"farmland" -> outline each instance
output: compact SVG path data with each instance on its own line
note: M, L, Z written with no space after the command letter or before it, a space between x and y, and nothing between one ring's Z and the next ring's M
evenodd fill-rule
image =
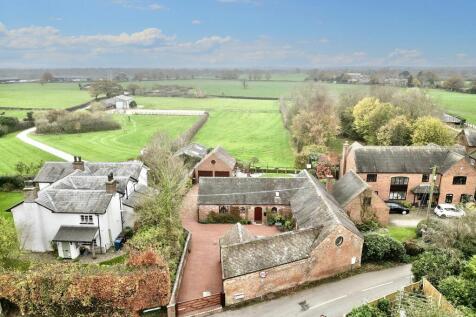
M64 108L83 103L91 99L88 91L80 90L77 84L69 83L50 83L43 85L36 83L25 83L23 84L8 84L0 85L0 107L42 108Z
M174 138L183 132L193 124L197 119L196 117L158 116L134 115L130 116L116 115L116 119L121 123L122 129L118 130L72 134L50 135L31 135L32 138L71 154L82 156L85 160L98 161L121 161L135 158L139 155L140 151L148 142L153 135L159 131L163 132Z
M59 160L58 158L24 143L15 137L17 133L11 133L0 138L0 151L1 155L0 164L0 175L11 175L16 174L15 166L19 161L23 161L25 163L38 163L42 161L53 160Z

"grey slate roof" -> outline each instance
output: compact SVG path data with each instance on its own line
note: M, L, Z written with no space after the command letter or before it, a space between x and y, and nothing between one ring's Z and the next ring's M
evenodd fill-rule
M254 272L261 271L273 267L300 260L307 258L314 247L320 232L316 227L309 229L304 229L293 232L289 232L269 237L252 240L247 242L222 246L221 250L222 264L222 274L224 279L230 278Z
M35 201L40 205L53 211L59 213L95 214L104 214L114 194L109 194L104 190L79 190L47 188L38 192L38 197Z
M345 207L354 199L363 192L370 187L361 177L353 171L351 170L335 183L332 190L332 194L341 207Z
M218 158L224 162L230 169L234 169L236 164L236 159L229 154L225 149L220 146L216 146L211 152L206 155L203 159L204 160L213 154L216 154L217 158ZM199 161L198 165L201 163Z
M428 183L423 183L416 186L412 189L410 190L415 194L429 194L430 192L430 184ZM438 194L439 192L439 187L437 186L435 186L433 192L434 194Z
M106 188L107 176L90 176L86 175L82 176L84 173L74 173L70 176L60 180L52 186L57 189L73 189L96 190L103 190ZM125 193L129 177L114 177L117 183L117 192Z
M463 130L464 136L468 145L468 146L475 147L476 145L476 130L467 128Z
M115 177L130 177L136 180L139 178L143 163L139 161L117 162L108 162L104 163L98 162L88 162L84 161L84 173L94 176L106 176L112 172ZM74 172L73 164L70 162L46 162L35 177L34 182L51 183L55 182Z
M123 205L130 206L128 207L134 208L138 207L141 202L149 195L153 194L154 193L153 189L141 184L139 184L135 186L135 191L132 192L128 197L128 198L123 201Z
M422 174L429 173L434 165L439 167L438 172L443 173L457 162L464 158L464 156L455 152L449 148L437 146L367 146L355 148L355 158L356 168L358 173L413 173Z
M202 159L208 154L208 149L204 146L200 144L195 143L191 143L183 147L176 152L175 155L179 156L184 155L191 157Z
M247 230L240 223L236 223L224 236L220 238L220 246L226 246L234 244L248 242L256 239L256 237Z
M61 242L90 242L95 238L98 231L98 227L80 226L61 226L52 241Z
M305 178L254 178L248 177L244 178L230 177L201 177L199 185L198 200L198 205L227 205L236 204L245 205L264 204L289 205L291 197L296 193L297 189L303 186ZM279 197L276 197L276 191L279 191Z

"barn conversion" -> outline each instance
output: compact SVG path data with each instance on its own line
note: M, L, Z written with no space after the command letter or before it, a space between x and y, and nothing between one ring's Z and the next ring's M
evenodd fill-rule
M201 177L229 177L234 176L234 173L236 165L236 159L229 154L225 149L220 146L217 146L211 151L202 158L194 167L192 172L192 176L195 182L199 182Z
M319 181L310 175L306 170L294 178L263 179L255 178L203 178L200 183L198 200L201 217L212 208L221 212L232 212L232 207L244 217L251 217L258 222L260 215L264 220L269 213L290 213L296 222L295 230L265 238L255 237L238 223L220 240L220 250L223 285L226 305L231 305L302 284L334 275L360 266L363 241L363 237L352 221L334 198Z

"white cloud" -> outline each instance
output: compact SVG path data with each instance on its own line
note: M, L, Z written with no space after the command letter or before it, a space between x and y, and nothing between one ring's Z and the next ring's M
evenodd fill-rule
M324 37L323 37L319 39L319 43L323 44L327 44L329 42L328 38Z
M402 66L406 66L419 65L426 64L426 61L423 55L419 50L415 49L403 49L397 48L389 53L384 63L390 65Z
M194 25L199 25L203 22L201 20L195 19L190 22Z
M159 11L164 9L165 8L161 5L156 3L152 3L154 4L151 4L147 7L150 7L148 8L154 11Z

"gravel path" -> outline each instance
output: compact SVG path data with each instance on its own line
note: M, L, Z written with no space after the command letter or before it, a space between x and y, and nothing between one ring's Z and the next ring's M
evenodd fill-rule
M50 146L35 140L34 140L29 137L29 134L36 131L36 127L34 127L23 131L16 135L16 137L25 143L26 143L46 152L51 154L63 160L72 162L73 160L74 162L74 156L68 153L62 151Z

